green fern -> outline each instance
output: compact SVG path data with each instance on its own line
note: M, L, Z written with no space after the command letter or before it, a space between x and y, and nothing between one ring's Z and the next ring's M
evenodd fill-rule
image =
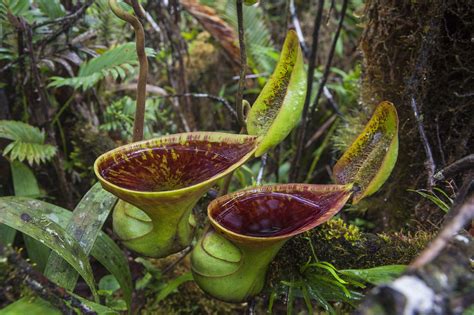
M268 73L272 73L278 59L278 52L274 49L269 28L265 23L262 9L259 7L251 7L243 6L243 13L244 27L247 31L245 33L245 39L248 56L249 65L253 68L255 72ZM237 20L237 15L235 5L235 0L227 0L224 11L220 12L228 23L236 30L238 25ZM219 6L216 10L220 11Z
M27 160L30 165L43 163L49 161L56 153L57 149L53 146L45 143L45 134L37 128L23 122L7 120L0 120L0 138L8 139L13 141L4 148L3 155L13 161L17 160L21 162Z
M92 87L101 80L106 77L109 76L116 80L119 78L124 79L126 78L126 72L133 72L134 70L133 66L138 63L135 47L135 43L127 43L111 49L99 56L94 58L83 64L80 68L77 76L72 78L56 77L51 78L52 82L47 86L52 87L70 86L76 89L86 90ZM147 49L147 56L153 56L154 52L152 49Z

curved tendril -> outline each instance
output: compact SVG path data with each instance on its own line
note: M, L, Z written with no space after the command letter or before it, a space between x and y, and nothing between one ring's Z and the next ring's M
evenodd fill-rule
M118 5L117 0L109 0L108 2L111 9L116 16L132 25L135 31L136 43L136 50L139 62L139 74L137 86L136 109L133 131L133 141L135 142L143 139L144 120L146 95L146 84L148 72L148 63L145 51L145 36L143 26L137 17L125 11Z

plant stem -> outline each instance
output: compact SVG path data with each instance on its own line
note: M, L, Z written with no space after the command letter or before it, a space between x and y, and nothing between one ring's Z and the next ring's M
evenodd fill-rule
M242 4L242 0L237 0L236 5L238 24L238 29L240 53L240 62L241 66L240 71L239 85L236 97L236 109L238 117L238 122L241 127L244 128L246 127L245 123L244 110L242 103L243 99L243 94L245 86L246 61L247 60L244 38L243 13Z
M136 38L136 50L139 62L139 74L137 86L136 108L133 131L133 142L139 141L143 139L146 93L146 84L148 72L148 63L145 51L145 36L143 27L138 18L128 13L121 9L116 0L109 0L109 5L116 16L132 25L134 29ZM132 0L132 2L136 2L136 0Z

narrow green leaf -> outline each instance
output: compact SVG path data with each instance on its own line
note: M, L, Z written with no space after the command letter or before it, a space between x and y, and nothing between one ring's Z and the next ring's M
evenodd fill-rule
M342 284L347 284L347 282L338 276L333 265L330 264L325 262L315 262L317 263L312 263L307 266L312 266L321 268L326 270L338 281Z
M0 315L17 315L30 314L34 315L38 314L57 315L63 314L56 308L47 301L41 298L37 297L25 297L18 300L4 308L0 310ZM93 302L83 298L75 294L68 292L76 298L92 312L99 315L117 315L120 313L107 307ZM71 315L76 313L71 310Z
M32 210L30 208L20 204L7 201L6 198L0 198L0 222L9 226L39 241L50 248L54 251L59 254L70 264L71 264L84 279L90 288L95 298L98 298L91 267L86 255L77 241L68 234L65 231L61 226L55 223L42 214Z
M277 297L277 292L273 290L272 291L270 295L267 309L267 313L272 314L273 312L272 313L274 303Z
M17 161L12 161L10 164L15 195L18 196L33 197L37 197L41 195L39 187L35 176L29 167L22 163Z
M173 293L180 285L188 281L192 281L193 279L191 271L181 275L176 278L173 279L166 284L157 295L156 300L157 302L161 301L166 298L169 294Z
M257 157L262 155L271 148L282 142L296 125L300 119L306 94L306 76L301 48L295 31L291 29L288 33L282 49L280 59L271 77L266 84L259 95L248 114L247 121L247 129L249 134L261 136L262 140L255 154Z
M295 297L294 290L293 286L289 286L288 288L287 303L287 314L293 314L293 310Z
M340 273L372 284L377 285L384 283L390 282L403 273L406 269L406 265L387 265L366 269L353 269L339 270Z
M0 315L10 315L33 314L39 314L58 315L62 314L58 309L54 307L48 302L38 297L24 297L10 304L4 308L0 310Z
M128 263L126 257L116 243L105 234L101 232L98 236L96 241L91 251L91 255L99 261L118 281L123 291L124 299L127 304L129 310L131 305L133 287L131 275Z
M309 294L308 289L306 285L303 285L302 288L302 292L305 303L309 314L313 314L313 309L311 301Z
M130 270L127 259L121 250L113 240L104 233L100 231L91 251L91 255L99 261L117 280L119 282L124 294L124 298L130 308L131 302L132 290L133 290ZM45 216L50 220L62 226L67 225L73 214L72 212L58 206L42 201L29 198L17 197L4 197L0 199L8 202L25 206L29 208L33 211L38 212Z
M408 189L407 191L418 193L418 194L434 203L437 206L446 213L450 210L450 206L442 200L433 192L432 193L428 192L423 192L422 190L418 190ZM452 202L452 200L443 192L448 199Z
M116 197L106 191L97 182L85 195L76 207L71 218L66 226L65 231L74 237L79 243L86 255L88 255L92 248L97 236L116 201ZM76 284L78 275L74 268L58 254L52 253L49 258L47 266L44 273L50 279L68 290L72 291Z
M6 225L0 224L0 244L4 245L8 245L13 243L16 235L16 230Z
M12 161L10 164L13 182L14 190L16 196L22 196L37 197L41 195L39 187L35 176L29 167L22 163L17 161ZM26 235L23 235L25 246L28 253L28 257L35 263L38 270L43 271L45 267L50 253L50 249L34 239Z
M384 101L377 106L371 118L362 132L341 157L333 168L333 173L337 184L344 184L353 183L360 188L354 195L353 203L358 203L361 199L374 193L381 187L388 178L396 162L398 153L398 118L395 106L391 102Z

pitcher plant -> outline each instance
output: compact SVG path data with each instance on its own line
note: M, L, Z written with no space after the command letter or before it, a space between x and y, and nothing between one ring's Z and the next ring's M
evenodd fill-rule
M94 166L95 173L104 188L121 199L114 211L113 218L114 231L127 247L143 255L154 257L163 257L176 252L189 245L193 237L194 221L191 211L198 200L217 180L228 174L241 165L253 155L258 141L254 136L207 132L196 132L166 136L151 140L134 143L117 148L104 154L97 159Z
M221 300L231 302L242 302L259 293L264 286L266 273L270 263L287 240L313 228L327 221L339 211L351 196L351 185L319 185L297 184L282 184L257 187L237 192L218 198L210 203L208 209L208 216L212 226L197 243L191 255L192 270L195 281L204 291Z

